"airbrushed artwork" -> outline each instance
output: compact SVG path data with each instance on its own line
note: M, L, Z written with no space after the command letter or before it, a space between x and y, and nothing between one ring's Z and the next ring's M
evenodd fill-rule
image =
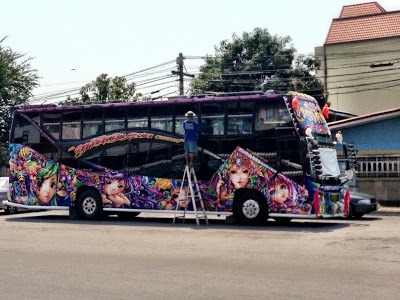
M50 206L70 206L74 204L77 189L83 185L92 187L99 191L104 208L124 208L158 210L174 210L179 205L178 209L183 209L184 202L177 200L183 196L180 192L181 180L136 175L121 171L92 172L71 168L47 158L30 148L22 145L13 145L10 149L10 193L14 196L17 203L27 205ZM235 191L239 189L254 189L261 192L269 206L269 213L294 214L311 214L312 204L307 189L273 169L258 157L237 146L233 153L224 161L209 181L198 181L206 210L210 211L231 212ZM183 192L187 192L187 186L184 182Z

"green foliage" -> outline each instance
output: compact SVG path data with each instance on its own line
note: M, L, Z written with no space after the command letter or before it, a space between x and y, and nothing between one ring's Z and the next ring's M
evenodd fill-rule
M290 36L282 37L271 35L267 29L256 28L251 32L244 32L241 37L233 33L232 41L224 40L215 48L215 55L206 57L203 64L200 68L200 75L191 82L190 90L191 94L231 92L240 92L271 89L284 92L291 90L295 90L294 83L298 92L302 92L316 96L323 102L321 83L312 75L314 68L320 64L314 57L299 55L295 61L295 50L291 45L291 40Z
M32 95L32 91L38 84L38 79L37 70L31 68L31 58L12 50L8 47L4 47L2 44L6 37L0 40L0 165L5 165L7 161L8 139L13 107L20 104L25 104Z
M117 76L112 78L107 75L109 74L103 73L98 76L95 80L81 88L80 93L82 97L82 102L101 103L117 100L125 100L130 101L135 100L135 83L127 83L126 78Z

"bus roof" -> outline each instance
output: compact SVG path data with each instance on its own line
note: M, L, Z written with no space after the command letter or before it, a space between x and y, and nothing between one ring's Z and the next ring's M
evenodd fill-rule
M135 106L139 105L148 106L175 103L180 103L216 101L225 101L240 100L244 101L248 100L267 99L275 99L287 95L293 96L296 95L303 98L314 99L314 98L308 95L295 92L281 93L277 93L270 91L265 92L248 92L228 93L224 93L212 95L207 94L190 96L176 96L164 99L149 101L138 101L132 102L121 100L105 103L101 103L88 104L78 103L75 105L58 105L54 104L32 105L23 105L17 108L18 112L49 111L76 110L80 110L86 108L97 108L120 107Z

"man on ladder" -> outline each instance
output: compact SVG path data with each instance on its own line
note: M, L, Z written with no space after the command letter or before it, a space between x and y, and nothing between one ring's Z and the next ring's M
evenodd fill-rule
M200 204L200 208L202 212L207 225L208 225L208 220L206 214L205 209L200 190L195 172L193 166L194 158L198 151L197 138L201 130L198 122L194 120L195 113L189 110L184 116L188 118L183 122L184 136L184 148L185 152L186 164L182 181L178 202L183 201L181 202L185 202L185 206L183 216L183 223L186 216L186 210L189 203L191 202L193 207L197 225L199 225L199 213L197 206L197 202L201 203ZM184 191L184 182L187 181L188 186L187 191L187 195ZM179 205L178 203L175 212L173 223L175 223L177 213Z
M189 167L193 167L194 156L198 153L197 138L201 131L200 126L197 121L193 120L196 115L193 111L188 111L184 116L188 118L183 122L184 136L184 147L185 153L186 163Z

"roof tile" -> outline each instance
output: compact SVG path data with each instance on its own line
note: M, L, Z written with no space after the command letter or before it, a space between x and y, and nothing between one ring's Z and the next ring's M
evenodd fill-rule
M357 16L363 16L371 14L381 13L386 12L386 10L376 2L368 2L370 3L366 3L351 5L343 6L340 16L340 18L352 17Z
M395 37L400 36L400 11L386 12L377 2L372 2L361 4L342 7L341 17L333 20L324 44L331 44L367 40L381 38Z

